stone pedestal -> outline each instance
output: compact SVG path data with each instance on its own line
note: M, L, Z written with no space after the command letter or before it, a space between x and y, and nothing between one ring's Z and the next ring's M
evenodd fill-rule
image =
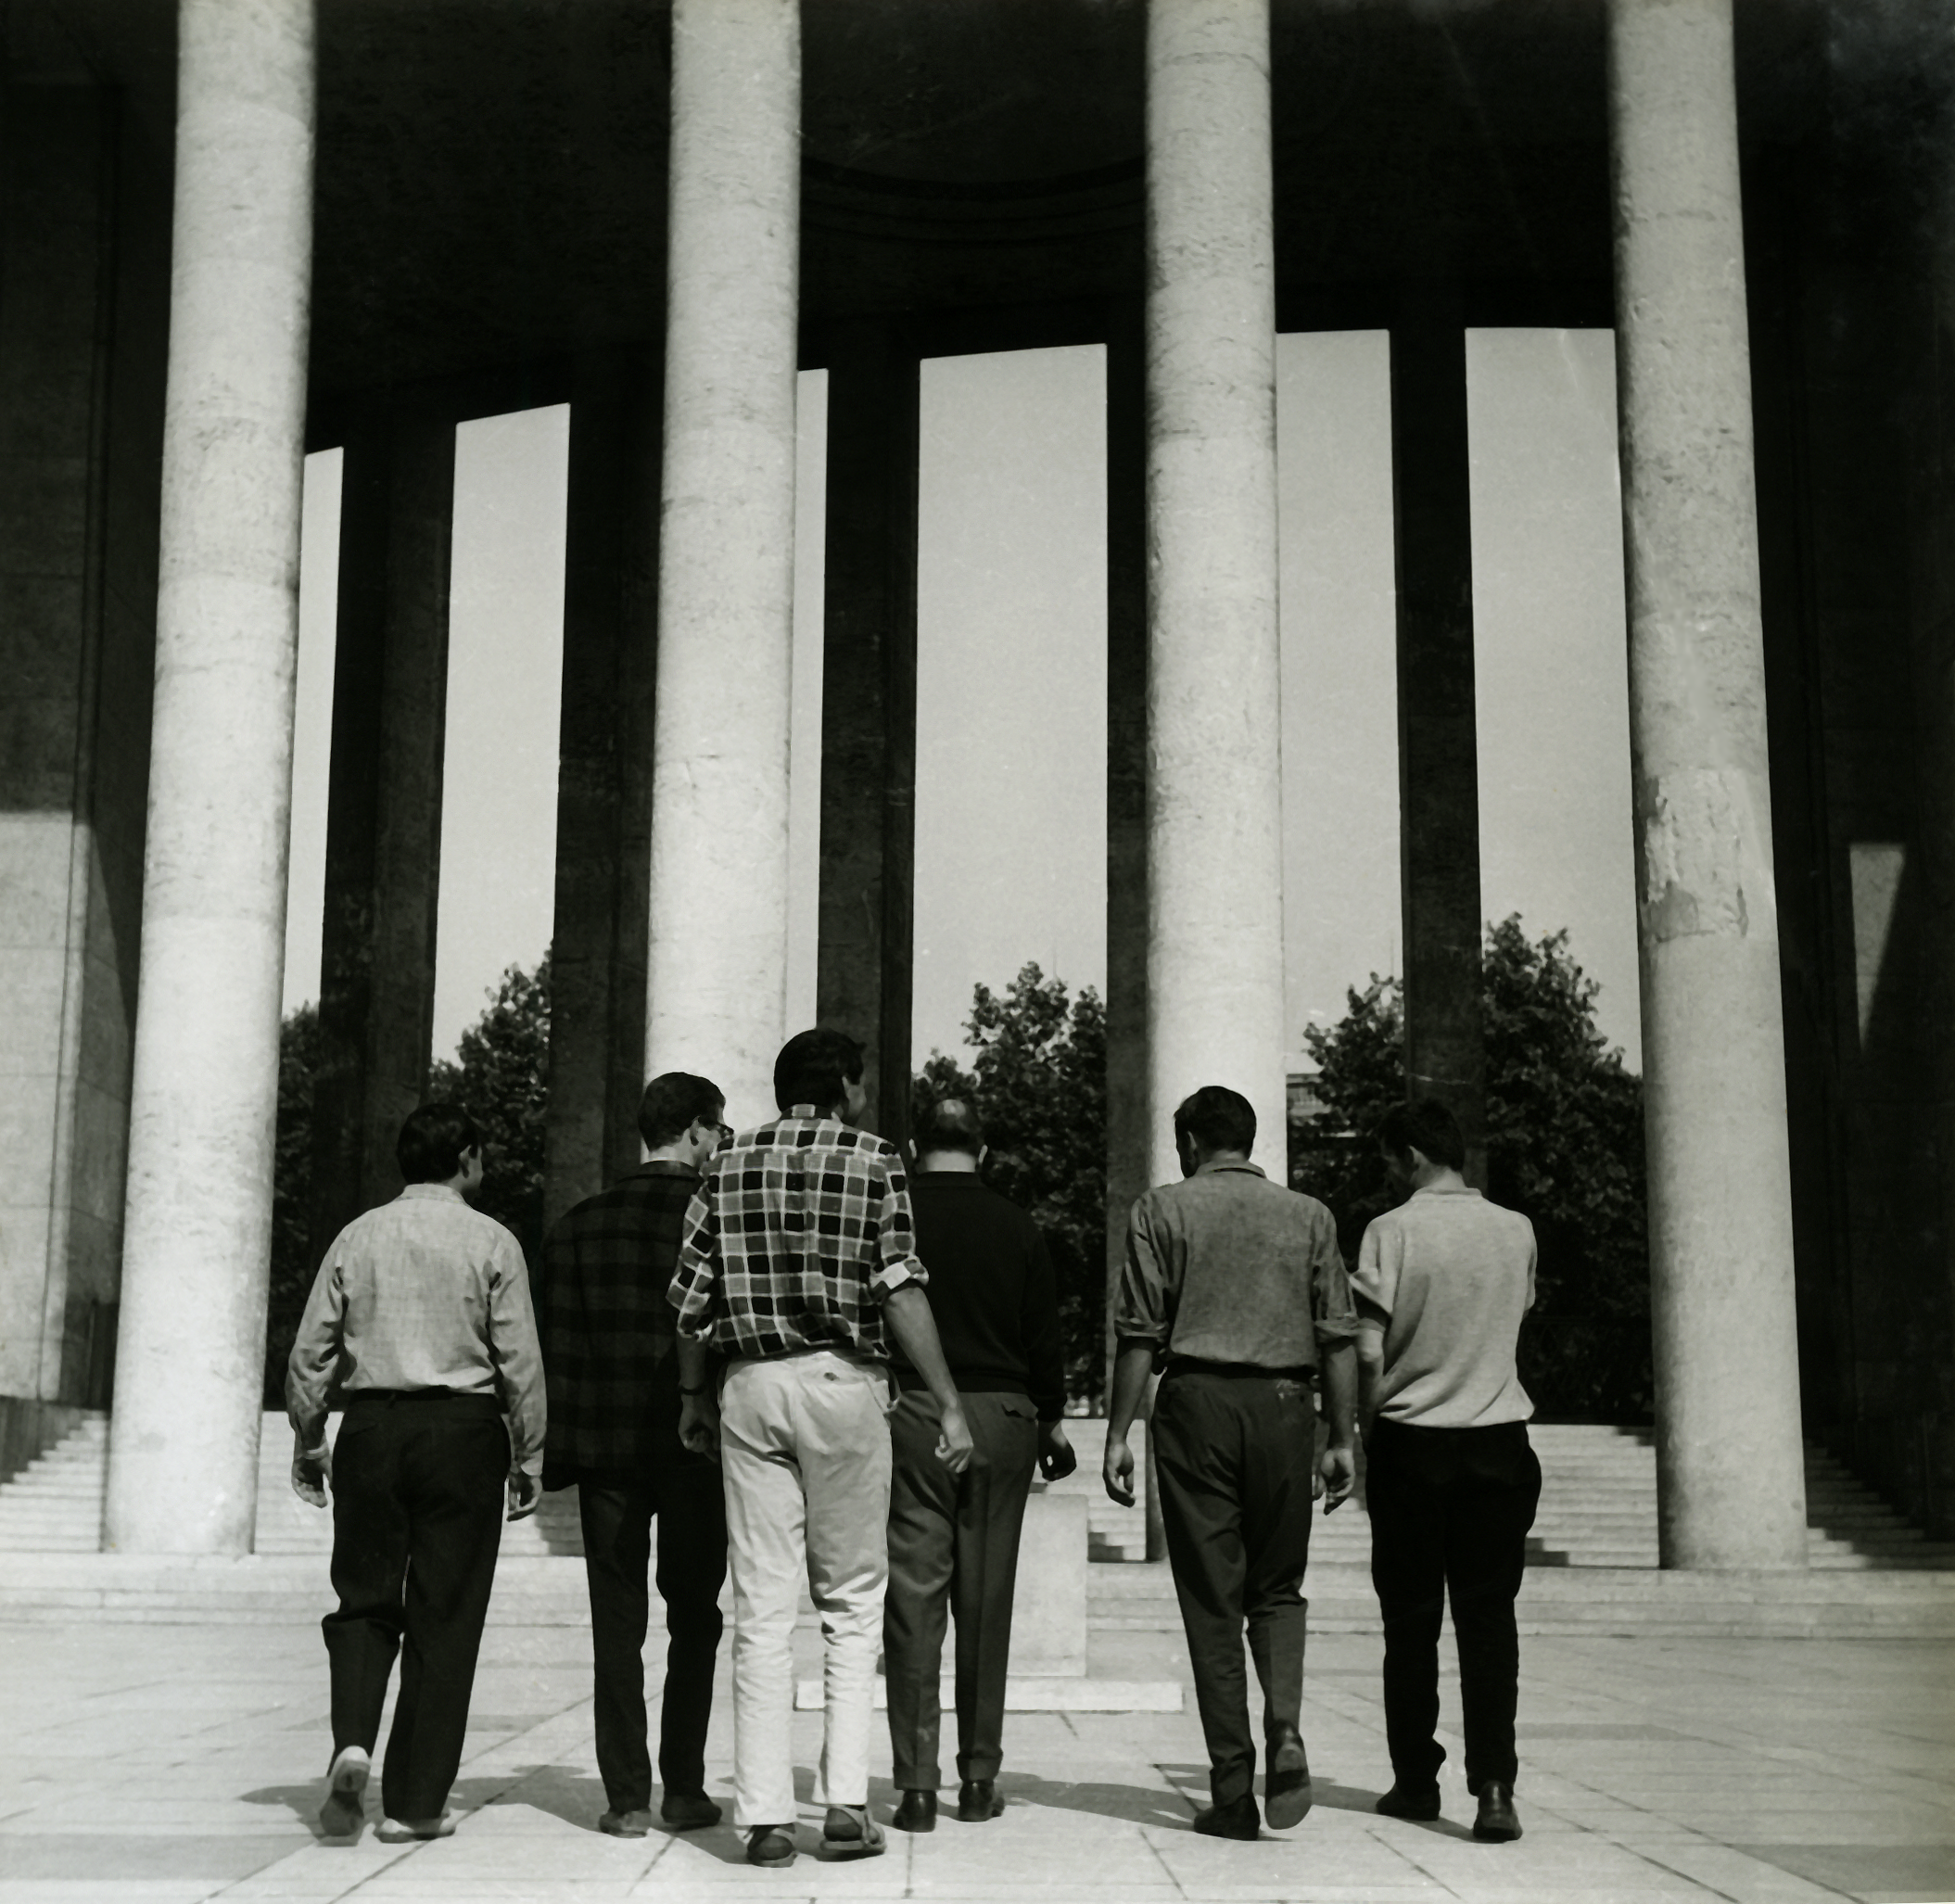
M262 1372L282 982L312 206L314 40L311 0L183 0L180 16L172 286L164 444L156 679L120 1329L106 1517L106 1544L126 1552L242 1555L251 1551Z
M1272 223L1268 15L1266 0L1151 0L1147 26L1149 283L1146 320L1149 533L1148 829L1149 1137L1153 1182L1177 1177L1171 1117L1179 1100L1205 1084L1225 1084L1249 1098L1259 1121L1257 1156L1280 1182L1286 1167Z
M1747 333L1730 0L1611 0L1609 82L1615 170L1618 341L1657 1420L1660 1554L1670 1568L1802 1568L1806 1541L1776 908L1771 851Z

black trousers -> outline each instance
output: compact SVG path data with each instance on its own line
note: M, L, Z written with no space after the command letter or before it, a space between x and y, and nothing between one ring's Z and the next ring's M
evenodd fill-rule
M371 1402L351 1398L333 1453L334 1543L331 1576L340 1606L322 1622L330 1662L334 1753L349 1745L374 1749L389 1675L398 1652L401 1659L400 1686L382 1771L385 1814L402 1821L439 1816L459 1767L476 1661L501 1532L511 1449L498 1403L491 1397L441 1394Z
M1037 1412L1025 1395L1005 1392L970 1392L961 1397L975 1449L964 1475L953 1475L934 1457L942 1411L928 1392L905 1392L890 1416L893 1455L888 1529L888 1578L884 1605L884 1654L895 1783L899 1789L935 1790L940 1783L941 1659L947 1615L956 1615L955 1694L959 1780L994 1780L999 1772L1017 1563L1024 1512L1037 1455Z
M660 1721L659 1777L667 1790L700 1791L705 1784L705 1745L711 1714L715 1659L724 1622L717 1601L727 1576L727 1535L722 1479L717 1463L685 1450L677 1438L677 1390L673 1390L669 1433L662 1420L657 1455L640 1472L628 1475L584 1473L578 1479L591 1619L595 1736L598 1764L610 1809L620 1812L650 1808L652 1785L642 1654L649 1623L648 1569L653 1517L660 1519L655 1581L666 1608L668 1641Z
M1312 1390L1301 1380L1266 1376L1211 1373L1171 1367L1160 1385L1151 1428L1169 1555L1184 1623L1211 1769L1211 1797L1222 1806L1253 1790L1255 1754L1243 1659L1244 1626L1262 1693L1265 1738L1279 1727L1300 1727L1308 1604L1301 1593L1311 1529L1316 1420Z
M1467 1783L1476 1795L1486 1783L1514 1783L1517 1769L1515 1737L1518 1658L1515 1605L1524 1572L1526 1537L1534 1518L1542 1481L1523 1421L1470 1428L1427 1428L1380 1418L1367 1448L1367 1501L1373 1541L1372 1574L1383 1618L1385 1643L1383 1682L1389 1750L1396 1780L1410 1789L1432 1786L1446 1754L1434 1736L1439 1718L1438 1644L1443 1606L1450 1595L1459 1661Z

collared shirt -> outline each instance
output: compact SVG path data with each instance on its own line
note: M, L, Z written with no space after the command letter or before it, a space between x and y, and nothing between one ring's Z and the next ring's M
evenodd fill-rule
M1125 1263L1116 1315L1116 1337L1200 1361L1280 1369L1316 1365L1320 1343L1335 1345L1356 1336L1356 1317L1331 1215L1322 1202L1269 1181L1258 1167L1246 1161L1210 1161L1182 1182L1149 1189L1136 1200L1129 1217Z
M676 1391L662 1386L659 1395L672 1405L671 1423L654 1422L651 1377L672 1352L677 1320L666 1295L679 1257L687 1209L701 1177L689 1164L662 1160L649 1162L563 1214L547 1236L533 1289L548 1386L547 1478L565 1486L578 1473L637 1470L670 1446L677 1421Z
M920 1172L911 1182L919 1254L930 1272L930 1305L946 1364L958 1389L973 1392L1016 1392L1029 1397L1041 1421L1058 1421L1064 1414L1064 1366L1054 1270L1042 1232L1028 1212L983 1183L975 1172ZM916 1386L921 1378L898 1371L904 1387Z
M1379 1415L1428 1428L1466 1428L1528 1420L1533 1409L1517 1373L1517 1347L1521 1320L1535 1300L1536 1241L1529 1217L1486 1200L1477 1189L1424 1187L1366 1225L1352 1286L1372 1327L1383 1317L1382 1363L1375 1396Z
M501 1223L471 1208L458 1192L444 1184L417 1184L347 1225L328 1249L305 1308L287 1365L287 1415L308 1449L321 1445L328 1406L336 1394L435 1389L498 1397L509 1420L514 1465L531 1474L540 1474L546 1427L545 1386L524 1255L518 1241Z
M679 1263L669 1292L681 1335L700 1338L731 1357L769 1357L823 1346L879 1359L888 1354L881 1305L895 1289L929 1281L915 1250L911 1206L900 1156L882 1137L852 1128L809 1105L794 1105L783 1117L738 1136L714 1159L689 1208Z

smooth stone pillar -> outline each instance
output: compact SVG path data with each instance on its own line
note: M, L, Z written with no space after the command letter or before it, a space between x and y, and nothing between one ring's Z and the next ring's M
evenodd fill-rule
M1014 1676L1080 1676L1087 1670L1088 1502L1083 1494L1056 1492L1035 1485L1027 1500L1017 1563L1010 1639L1010 1666Z
M1274 293L1267 0L1150 0L1147 27L1149 680L1148 824L1149 1139L1155 1182L1177 1177L1171 1119L1176 1103L1200 1085L1224 1084L1246 1095L1258 1115L1256 1159L1278 1183L1287 1176L1274 367Z
M798 0L677 0L674 9L666 355L646 1026L646 1070L705 1073L726 1090L728 1121L745 1126L775 1114L771 1072L783 1035L788 869L788 773L794 493L800 59Z
M1771 851L1748 350L1730 0L1611 0L1609 81L1615 176L1619 411L1630 631L1631 707L1657 1392L1660 1555L1667 1568L1801 1568L1807 1556L1777 924Z
M242 1555L252 1546L262 1380L283 960L309 301L314 97L314 25L311 0L183 0L180 9L172 279L164 446L157 661L120 1330L107 1502L106 1544L120 1551Z
M1408 1097L1438 1096L1453 1110L1466 1139L1466 1180L1485 1187L1485 1095L1480 994L1482 923L1480 891L1466 348L1456 298L1423 285L1409 288L1390 340L1396 594L1405 1064Z
M848 1031L865 1045L866 1126L899 1146L908 1138L911 1058L914 886L917 557L920 364L915 346L899 324L882 319L835 325L829 352L818 1015L821 1022Z

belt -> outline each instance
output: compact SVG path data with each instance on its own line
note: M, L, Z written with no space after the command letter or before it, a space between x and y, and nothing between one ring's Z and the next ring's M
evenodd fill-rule
M1181 1373L1198 1374L1238 1378L1286 1379L1305 1382L1314 1380L1315 1370L1313 1365L1276 1367L1243 1363L1217 1362L1180 1355L1170 1355L1163 1372L1164 1376Z
M345 1391L344 1398L346 1406L444 1402L485 1404L501 1414L502 1405L495 1395L439 1387L430 1387L410 1390L388 1390L366 1389Z

